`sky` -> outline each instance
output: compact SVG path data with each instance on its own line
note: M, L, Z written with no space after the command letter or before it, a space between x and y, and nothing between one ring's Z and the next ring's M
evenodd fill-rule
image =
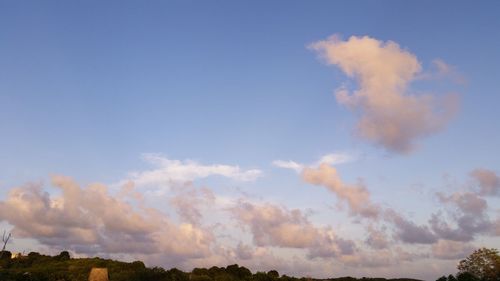
M238 263L255 271L275 270L293 276L332 277L346 276L409 277L431 280L456 272L456 263L479 247L500 248L500 163L497 145L500 141L498 77L500 70L499 1L313 1L4 1L0 1L0 228L13 233L7 249L17 253L35 251L54 254L66 249L75 257L98 256L126 260L144 260L148 266L178 267L185 270Z

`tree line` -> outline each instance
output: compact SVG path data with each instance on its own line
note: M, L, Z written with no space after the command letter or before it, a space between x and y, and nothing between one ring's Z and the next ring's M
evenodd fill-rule
M4 251L0 260L0 281L87 281L91 269L95 267L103 267L108 269L109 281L321 281L421 281L413 279L360 278L346 277L327 279L300 278L284 275L280 275L278 271L274 270L253 273L247 268L235 264L225 267L195 268L190 272L185 272L176 268L166 270L161 267L147 268L142 261L127 262L98 258L71 258L68 252L64 251L55 256L43 255L34 251L25 256L11 258L11 252Z
M280 274L275 270L252 273L249 269L235 264L224 267L196 268L189 272L185 272L176 268L166 270L161 267L148 268L142 261L127 262L98 258L71 258L69 252L64 251L54 256L45 255L35 252L31 252L26 256L12 258L11 252L3 250L0 254L0 281L87 281L90 270L95 267L102 267L108 269L110 281L420 281L415 279L403 278L399 279L342 277L325 279L299 278ZM457 265L458 272L454 275L443 276L435 281L500 281L500 256L498 250L482 248L475 251Z

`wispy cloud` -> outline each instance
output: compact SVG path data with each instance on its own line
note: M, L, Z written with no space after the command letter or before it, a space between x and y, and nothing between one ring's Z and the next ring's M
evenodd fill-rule
M336 165L353 161L357 158L355 155L347 153L332 153L321 156L316 162L308 164L300 163L295 161L287 160L276 160L272 162L273 165L280 168L290 169L296 171L294 172L301 173L306 167L315 168L319 167L322 164L332 165Z
M379 216L380 211L380 207L372 202L370 193L362 183L352 184L347 184L342 181L335 168L326 164L322 164L316 168L307 168L302 172L302 177L305 182L315 185L323 186L336 195L340 201L348 204L349 212L353 215L358 215L362 217L375 218Z
M472 178L476 181L479 189L479 194L485 196L489 196L500 195L500 178L494 171L487 169L474 169L470 174Z
M416 76L416 79L425 80L450 80L456 84L463 85L467 84L466 78L460 73L458 71L455 66L453 66L445 62L444 60L438 58L431 61L431 66L428 70Z
M219 164L213 164L207 165L191 160L176 160L170 159L158 154L144 154L143 159L154 166L152 170L138 171L130 173L126 181L131 181L137 186L157 186L155 187L169 186L173 183L183 183L205 178L212 176L219 176L239 181L253 181L262 175L262 171L258 169L253 169L243 170L238 166Z
M356 80L360 88L352 92L343 86L336 91L337 102L361 114L357 125L358 133L362 138L381 146L390 151L401 153L407 153L413 150L418 139L440 131L454 115L457 110L458 98L454 95L448 95L440 99L435 96L428 94L414 95L409 89L410 83L416 79L422 68L416 56L392 41L385 42L366 36L362 37L352 36L347 40L343 40L337 36L333 36L325 40L316 42L310 45L311 49L319 52L326 63L338 66L347 76ZM441 71L447 71L447 65L440 60L437 64Z

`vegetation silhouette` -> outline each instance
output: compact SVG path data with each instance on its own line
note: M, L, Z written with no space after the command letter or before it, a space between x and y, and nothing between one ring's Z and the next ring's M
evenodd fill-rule
M498 250L496 249L481 248L474 251L471 255L460 261L457 267L458 272L455 276L450 274L448 277L444 276L440 277L435 281L500 281L500 256Z
M127 262L98 258L71 258L68 252L64 251L55 256L43 255L36 252L31 252L26 256L11 258L11 253L6 251L0 261L0 281L88 281L89 275L92 268L108 268L109 281L321 281L421 281L416 279L403 278L399 279L369 278L364 277L359 279L352 277L331 278L327 279L298 278L280 274L275 270L253 273L247 268L235 264L225 267L195 268L190 272L185 272L175 268L167 270L160 267L147 268L142 261Z

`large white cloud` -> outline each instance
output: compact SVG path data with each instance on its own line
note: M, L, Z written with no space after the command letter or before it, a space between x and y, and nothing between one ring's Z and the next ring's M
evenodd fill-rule
M161 254L168 255L173 259L181 260L206 256L210 254L210 246L215 240L210 232L198 226L188 223L177 224L166 215L155 209L143 206L139 203L132 205L129 201L110 194L107 187L101 184L91 184L83 189L71 179L63 176L52 176L52 185L60 190L60 195L50 196L40 185L32 184L12 189L5 200L0 202L0 220L5 220L14 226L13 232L16 237L23 238L32 238L47 246L67 249L79 253L94 254L98 253L113 254ZM130 186L125 187L130 191Z
M401 48L397 43L390 41L385 42L366 36L362 37L352 36L347 40L343 41L337 36L333 36L325 40L316 42L310 45L311 49L318 51L327 63L338 66L347 76L356 80L359 85L358 89L352 92L343 86L336 91L337 102L350 108L360 115L357 127L360 136L391 151L402 153L408 153L414 148L416 140L441 130L457 110L457 98L453 95L449 95L439 98L430 94L413 94L409 89L410 83L417 78L422 68L416 56L408 51Z

